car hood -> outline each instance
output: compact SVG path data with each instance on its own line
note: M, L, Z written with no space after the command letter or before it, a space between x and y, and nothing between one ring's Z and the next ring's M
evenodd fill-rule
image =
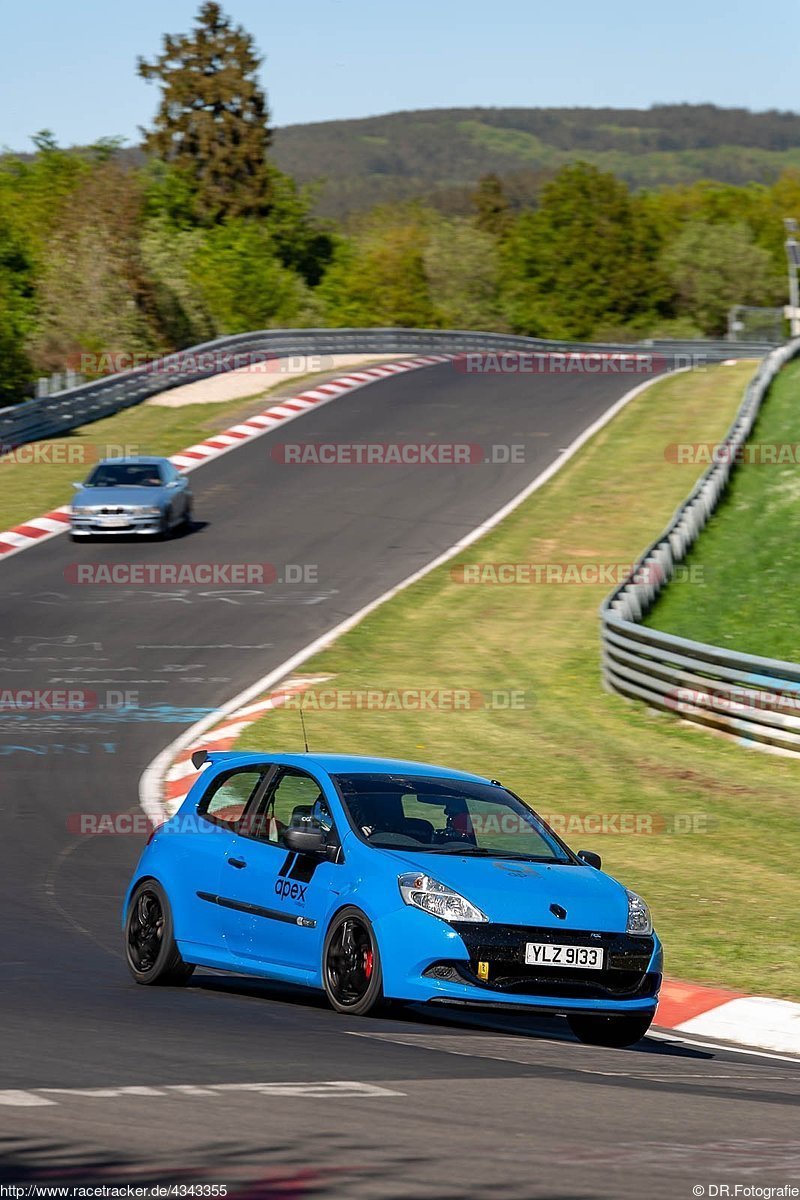
M521 925L536 925L556 928L624 932L627 926L628 906L625 888L610 876L587 865L562 865L504 859L391 852L400 872L410 869L419 870L458 892L474 904L493 922ZM551 909L552 904L567 912L561 919Z
M104 507L131 506L157 506L163 503L167 491L162 487L118 486L116 487L99 487L83 488L77 492L73 500L73 506L100 506Z

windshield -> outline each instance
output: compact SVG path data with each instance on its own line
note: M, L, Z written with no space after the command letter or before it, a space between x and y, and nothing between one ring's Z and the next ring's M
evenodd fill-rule
M568 852L523 802L501 786L468 781L392 775L357 774L333 776L342 799L351 827L372 846L393 849L411 849L433 854L459 854L532 859L539 861L564 863L573 861Z
M117 463L115 464L100 464L96 467L87 480L85 486L92 487L139 486L146 487L161 487L163 483L159 467L155 464L129 463Z

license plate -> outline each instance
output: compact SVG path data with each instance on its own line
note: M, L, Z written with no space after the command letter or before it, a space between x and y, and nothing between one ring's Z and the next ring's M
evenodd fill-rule
M546 943L527 943L525 947L525 961L527 965L549 966L579 969L602 969L604 964L604 948Z
M123 528L128 526L130 522L127 517L102 517L101 522L102 526L108 528Z

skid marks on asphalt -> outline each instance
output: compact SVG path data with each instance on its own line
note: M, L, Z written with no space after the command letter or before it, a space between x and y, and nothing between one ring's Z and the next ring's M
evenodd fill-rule
M541 1070L585 1075L608 1081L641 1082L647 1084L690 1086L746 1092L778 1092L787 1098L798 1095L798 1075L789 1069L777 1066L773 1061L758 1063L748 1060L722 1059L712 1052L647 1041L638 1049L616 1050L544 1039L472 1033L467 1034L366 1032L350 1030L351 1036L368 1038L461 1056L492 1059L525 1065Z

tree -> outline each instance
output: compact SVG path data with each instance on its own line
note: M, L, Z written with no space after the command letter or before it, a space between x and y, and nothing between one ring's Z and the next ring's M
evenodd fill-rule
M34 374L26 350L26 341L32 323L34 309L32 265L22 245L8 225L0 218L0 407L22 400Z
M151 288L141 261L140 247L142 192L139 177L110 160L86 174L60 207L57 224L46 239L37 281L37 296L41 317L31 345L36 367L46 371L61 369L69 356L85 353L123 352L127 354L147 353L164 346L159 330L154 328Z
M283 265L297 272L309 286L316 287L333 257L334 239L330 232L313 221L311 216L312 192L297 185L294 180L269 163L271 205L267 224L277 254Z
M377 210L353 241L340 241L332 264L317 290L319 299L323 306L326 324L339 327L384 326L427 327L435 322L425 267L424 249L427 238L427 215L412 208L406 211Z
M471 197L472 205L475 211L475 225L482 231L498 237L508 228L510 208L501 179L494 173L489 173L480 177L478 184Z
M464 218L450 221L440 220L433 224L424 252L424 265L437 326L452 329L479 330L498 330L504 327L500 316L498 290L498 258L496 239Z
M144 132L144 147L164 161L173 164L191 180L195 191L198 216L211 223L233 216L263 216L269 211L270 177L266 157L271 138L266 97L256 78L262 62L251 36L240 26L234 26L218 4L209 0L200 6L196 27L191 34L164 36L163 51L153 62L138 59L138 73L147 81L159 80L163 90L153 129Z
M769 252L756 244L748 227L742 223L724 225L695 220L688 222L682 231L663 253L662 265L677 294L679 313L693 318L707 334L718 335L725 331L728 309L735 304L759 304L780 297L780 285L776 279Z
M217 334L233 334L277 325L290 326L295 323L305 298L305 288L299 277L281 263L268 230L264 224L239 218L230 220L206 232L189 265L189 278L196 295L200 297Z
M168 347L185 347L211 339L217 332L217 327L193 275L193 265L198 261L209 232L198 227L176 227L163 212L145 222L140 245L142 261L152 287L155 321Z
M519 333L555 338L588 338L600 327L617 327L649 321L657 310L662 287L654 267L654 250L638 204L632 199L625 184L612 175L582 162L562 168L543 191L539 209L521 214L502 243L505 306L512 328Z

